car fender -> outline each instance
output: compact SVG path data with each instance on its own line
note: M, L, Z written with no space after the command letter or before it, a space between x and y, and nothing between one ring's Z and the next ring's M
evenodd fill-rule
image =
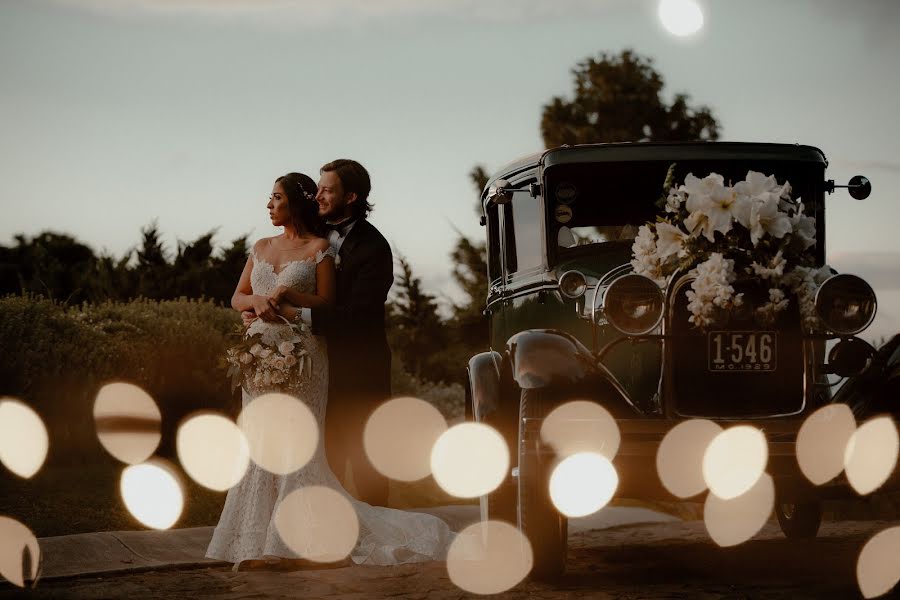
M500 367L502 360L502 355L494 350L477 354L470 359L467 367L469 390L471 394L472 408L472 414L476 421L483 421L485 417L499 410L501 400L500 395Z
M525 389L543 388L552 385L566 385L583 381L592 372L594 361L590 351L574 337L556 330L527 330L514 335L507 341L507 354L510 361L511 375L520 388Z

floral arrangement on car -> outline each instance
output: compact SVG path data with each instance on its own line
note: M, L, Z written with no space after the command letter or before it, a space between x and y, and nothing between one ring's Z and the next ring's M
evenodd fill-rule
M227 350L225 360L228 366L227 376L231 379L232 391L242 385L263 389L277 386L280 390L295 386L311 374L311 361L308 351L301 346L302 339L299 334L303 327L283 319L291 328L293 335L274 338L263 331L247 335L247 330L240 326L234 335L239 341Z
M732 284L740 278L755 277L768 287L768 300L753 308L756 321L762 325L769 325L789 306L791 293L797 298L804 327L808 330L815 329L817 322L814 303L816 290L833 273L829 267L815 268L812 254L806 251L816 243L816 224L814 218L805 214L802 201L791 197L790 182L779 185L775 177L751 170L743 181L727 185L721 175L712 173L702 179L688 173L683 184L676 187L673 183L674 163L669 169L664 186L664 195L658 204L664 212L655 222L641 226L632 247L632 265L636 273L650 278L664 288L670 276L677 271L688 272L694 279L687 293L689 320L696 328L705 329L719 321L723 314L745 305L744 293L736 293Z

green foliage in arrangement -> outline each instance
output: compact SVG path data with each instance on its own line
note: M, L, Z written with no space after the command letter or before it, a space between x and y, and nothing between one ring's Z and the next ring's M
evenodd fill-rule
M184 416L198 409L215 409L234 413L238 405L232 398L220 360L228 343L227 335L239 321L236 311L218 307L210 301L185 300L157 301L140 299L127 303L109 302L68 306L41 297L11 296L0 300L0 395L22 398L42 415L50 430L52 459L92 459L100 449L93 432L92 408L95 395L103 385L112 381L125 381L139 385L156 400L163 414L163 452L172 450L175 427Z

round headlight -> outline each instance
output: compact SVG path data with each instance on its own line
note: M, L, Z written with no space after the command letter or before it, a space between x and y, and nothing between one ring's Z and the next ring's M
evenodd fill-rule
M583 274L577 271L572 270L565 273L560 277L559 284L560 293L567 298L574 299L581 297L585 292L587 288L586 280Z
M664 295L658 285L648 278L641 275L629 274L618 278L609 285L603 297L603 305L604 315L615 328L626 335L644 335L656 328L662 318L664 309Z
M871 323L874 318L876 310L876 296L869 284L859 277L848 274L839 274L831 277L821 285L816 294L815 303L817 314L828 329L838 334L845 335L853 335L862 331Z

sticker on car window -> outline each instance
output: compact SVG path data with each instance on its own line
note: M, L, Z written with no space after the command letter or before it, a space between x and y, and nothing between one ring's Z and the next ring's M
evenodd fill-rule
M556 206L555 211L555 218L557 222L563 224L568 223L572 219L573 215L573 211L571 207L561 204Z
M577 188L572 182L562 182L556 186L555 195L556 193L556 199L559 203L566 204L570 204L576 200L577 196Z

